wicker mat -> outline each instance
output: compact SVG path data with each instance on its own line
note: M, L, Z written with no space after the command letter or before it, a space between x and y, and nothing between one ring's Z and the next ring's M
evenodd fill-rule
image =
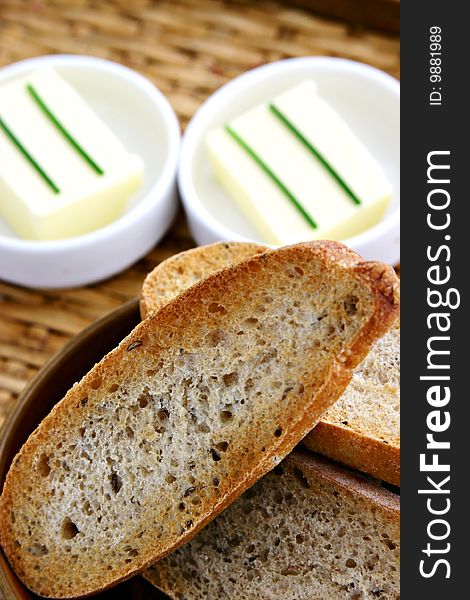
M0 66L29 57L53 53L71 53L90 54L114 60L130 66L150 78L167 96L184 126L202 102L220 85L250 68L286 57L313 55L341 56L371 64L399 77L399 36L366 30L343 22L324 19L299 9L289 8L285 3L263 0L255 2L224 2L220 0L182 0L153 2L149 0L0 0ZM195 245L187 231L184 218L180 216L165 239L146 257L127 271L98 285L73 290L45 292L23 289L0 282L0 425L9 408L26 383L44 362L72 336L92 321L138 293L145 274L159 262L174 253Z

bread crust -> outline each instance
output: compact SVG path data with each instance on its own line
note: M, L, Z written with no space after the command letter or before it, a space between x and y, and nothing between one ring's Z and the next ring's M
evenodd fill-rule
M398 282L392 268L380 263L365 263L357 254L336 242L321 241L300 244L257 255L238 264L218 272L190 288L136 327L116 350L111 352L71 389L33 433L15 458L6 479L0 502L0 521L1 543L8 558L14 569L27 586L35 592L48 597L65 597L86 596L108 588L140 572L190 539L203 527L294 448L297 443L310 431L330 405L341 395L350 380L351 370L364 357L373 341L387 330L396 318L398 310ZM60 583L61 565L49 565L48 572L42 572L41 576L25 570L22 551L15 544L15 535L11 516L16 504L15 498L22 487L24 475L31 469L34 458L54 432L74 426L78 411L83 409L83 400L89 396L97 379L108 380L109 374L118 371L132 372L133 357L131 352L150 345L153 357L185 336L191 340L200 333L200 322L204 318L201 307L229 299L233 282L254 281L265 265L272 269L299 261L306 264L314 259L320 271L341 275L344 269L362 286L367 287L371 294L372 314L348 347L342 349L318 392L307 378L303 382L305 387L304 402L295 419L283 424L285 435L276 439L256 463L218 497L201 509L200 517L188 530L163 544L158 539L129 566L110 573L103 572L99 581L71 588ZM86 410L92 410L92 402L87 400ZM243 303L244 298L238 298L238 302Z
M391 518L399 524L400 518L400 497L395 493L383 487L376 483L370 482L358 473L353 472L327 459L306 449L298 448L284 460L291 462L291 464L301 467L304 472L310 473L312 477L316 477L322 480L330 481L342 489L344 493L353 493L367 500L372 504L379 506L390 513Z
M337 424L320 421L316 426L302 441L302 445L311 450L327 457L397 486L400 486L400 447L395 445Z
M212 244L198 247L173 255L158 265L148 274L143 283L139 306L142 319L146 318L161 308L164 304L172 299L182 291L195 283L204 276L258 254L269 249L265 246L248 242L217 242Z

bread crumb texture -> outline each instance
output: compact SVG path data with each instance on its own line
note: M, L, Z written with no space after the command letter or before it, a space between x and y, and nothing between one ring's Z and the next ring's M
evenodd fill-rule
M146 571L144 577L176 600L215 600L220 598L243 600L278 600L399 599L399 500L397 496L322 459L294 452L270 473L260 480L190 542Z
M400 332L398 319L394 328L375 342L365 359L354 371L350 385L343 395L322 418L318 426L303 440L308 448L395 485L400 485L400 419L399 410ZM169 258L158 265L147 277L144 283L140 305L143 318L150 315L193 284L218 270L266 250L266 247L251 243L235 242L219 242L213 244L192 249ZM354 310L353 302L348 309Z
M340 424L350 428L360 429L370 436L400 447L400 428L399 424L400 416L399 374L400 360L399 354L400 338L400 330L397 326L380 339L376 341L371 351L355 370L350 384L341 398L322 418L323 422ZM364 413L368 416L364 420Z
M350 384L339 400L325 413L317 426L302 440L305 446L330 458L341 462L395 485L400 486L400 390L399 386L400 368L400 329L398 321L393 328L374 343L370 352L354 371Z
M0 501L0 533L3 549L19 577L35 592L50 597L75 597L104 589L146 567L187 540L260 477L275 466L315 424L323 412L339 397L349 381L350 371L363 357L373 340L389 326L397 310L392 269L381 264L382 278L363 276L366 264L340 244L323 242L295 246L262 254L198 283L138 326L121 344L77 383L31 436L11 465Z

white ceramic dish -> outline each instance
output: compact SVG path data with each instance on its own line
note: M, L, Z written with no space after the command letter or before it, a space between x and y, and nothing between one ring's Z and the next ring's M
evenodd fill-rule
M400 253L399 226L399 83L392 77L374 68L348 60L323 57L306 57L285 60L260 67L246 73L223 86L202 105L189 124L183 138L178 177L179 188L193 236L200 245L220 240L248 240L262 242L258 234L214 179L205 146L205 137L208 132L233 117L308 78L312 78L318 83L318 93L340 113L381 164L393 186L393 201L385 217L380 223L357 236L343 241L367 259L375 259L394 264L399 263Z
M106 60L83 56L58 55L29 59L0 69L0 84L48 64L69 81L96 112L111 128L129 151L136 153L143 159L145 166L143 186L131 199L124 215L109 225L85 235L58 241L27 241L17 238L0 218L0 279L27 286L50 288L80 286L106 278L124 269L148 252L163 235L172 221L177 207L176 190L176 177L180 139L179 123L168 101L150 81L128 68Z

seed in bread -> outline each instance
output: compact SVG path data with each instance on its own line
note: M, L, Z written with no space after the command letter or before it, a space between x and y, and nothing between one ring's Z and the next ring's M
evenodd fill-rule
M365 262L339 242L312 242L262 253L199 282L143 322L120 344L75 385L32 434L12 463L0 500L0 535L4 551L19 577L35 592L48 597L76 597L99 591L135 574L184 543L293 449L346 387L353 369L395 318L398 308L398 281L392 269L382 263Z

